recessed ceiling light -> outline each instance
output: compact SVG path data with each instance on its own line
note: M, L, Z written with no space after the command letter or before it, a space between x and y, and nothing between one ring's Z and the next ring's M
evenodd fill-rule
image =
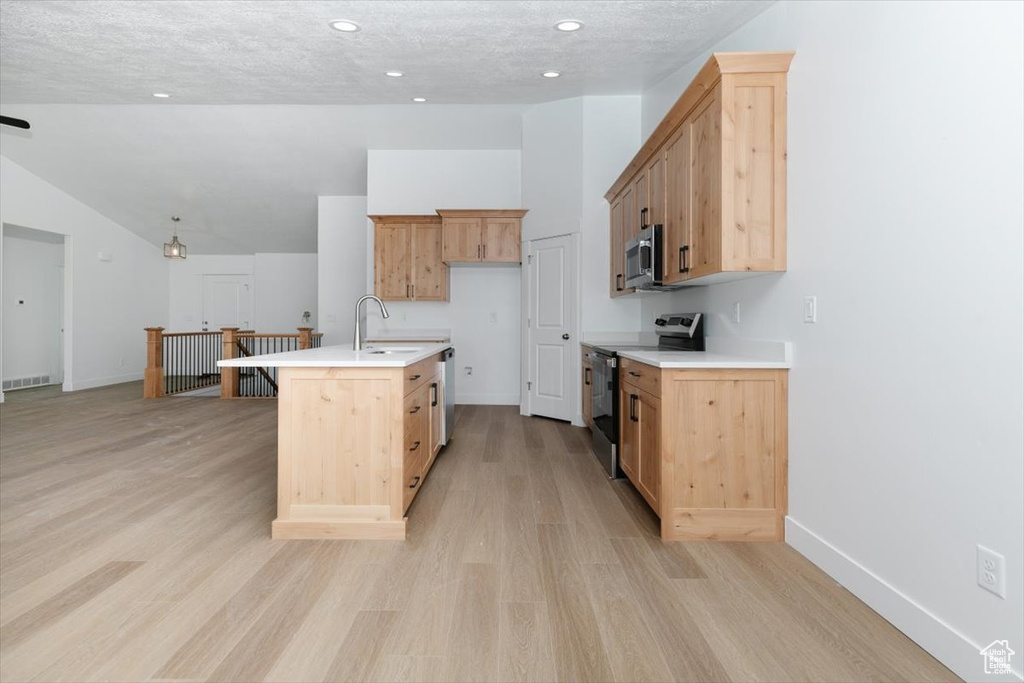
M557 30L565 32L573 32L580 29L584 26L581 22L574 20L566 20L558 23L554 26Z
M170 96L169 94L165 93L157 92L159 93L153 93L152 96L158 98L169 98Z
M345 20L334 20L328 24L334 29L343 32L358 32L361 27L357 24L351 21Z
M542 73L542 76L546 78L555 78L560 77L561 73L557 71L547 71Z
M392 71L386 71L385 74L386 76L393 77L398 78L396 77L401 77L405 74L402 73L404 72L391 70Z
M428 100L427 99L423 97L413 97L411 101L419 103L425 102Z

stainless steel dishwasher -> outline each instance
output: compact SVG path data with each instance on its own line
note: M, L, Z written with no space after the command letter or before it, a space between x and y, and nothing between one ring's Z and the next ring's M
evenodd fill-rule
M452 437L455 424L455 375L454 348L450 348L443 352L444 367L443 380L444 418L442 430L442 445L446 445Z

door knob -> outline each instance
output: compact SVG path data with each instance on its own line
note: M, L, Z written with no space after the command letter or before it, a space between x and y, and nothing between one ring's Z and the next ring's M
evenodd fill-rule
M568 340L570 337L571 336L567 333L565 333L562 335L562 339L564 340Z

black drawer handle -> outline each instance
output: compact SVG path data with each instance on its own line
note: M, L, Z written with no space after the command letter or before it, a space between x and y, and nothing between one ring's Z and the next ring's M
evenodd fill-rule
M434 407L438 405L438 383L434 382L430 386L432 394L431 407Z
M419 412L421 408L421 406L417 406L408 412L410 412L410 414L414 414Z
M628 371L628 374L631 376L636 377L638 378L642 376L642 373L637 373L632 371Z
M687 258L689 250L689 245L679 247L679 273L687 273L689 270L689 266L687 262Z
M412 484L408 487L411 489L416 488L421 478L420 476L416 476L412 481Z
M420 447L421 441L415 441L413 446L408 450L411 452L416 450Z
M417 380L422 376L419 374L415 374L409 378L409 381L413 381Z

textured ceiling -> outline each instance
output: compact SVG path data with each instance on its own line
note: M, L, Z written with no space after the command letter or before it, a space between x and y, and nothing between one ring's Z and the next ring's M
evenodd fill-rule
M315 252L317 195L365 194L367 149L519 149L521 142L521 114L530 104L582 95L635 94L670 73L772 3L759 0L483 2L344 2L213 0L0 0L0 104L5 115L29 119L31 132L0 127L0 153L158 246L169 236L171 214L183 216L179 233L192 253ZM328 21L342 18L362 24L360 33L344 34L328 28ZM553 30L554 23L567 18L581 20L586 28L570 35ZM564 72L560 79L544 79L538 74L550 68ZM384 77L389 68L406 72L402 79ZM429 97L428 104L411 105L413 95ZM157 101L152 92L169 92L173 98Z
M636 94L643 85L655 82L770 5L762 0L528 2L372 1L342 2L247 0L1 0L0 5L0 99L6 103L136 104L153 102L152 92L169 92L177 104L373 104L408 102L415 95L439 103L533 103L589 94ZM358 33L340 33L328 27L329 19L348 18L363 26ZM573 34L555 31L552 25L566 17L582 20L586 28ZM552 69L564 72L560 79L543 79L539 73ZM389 68L406 72L402 79L384 77Z

